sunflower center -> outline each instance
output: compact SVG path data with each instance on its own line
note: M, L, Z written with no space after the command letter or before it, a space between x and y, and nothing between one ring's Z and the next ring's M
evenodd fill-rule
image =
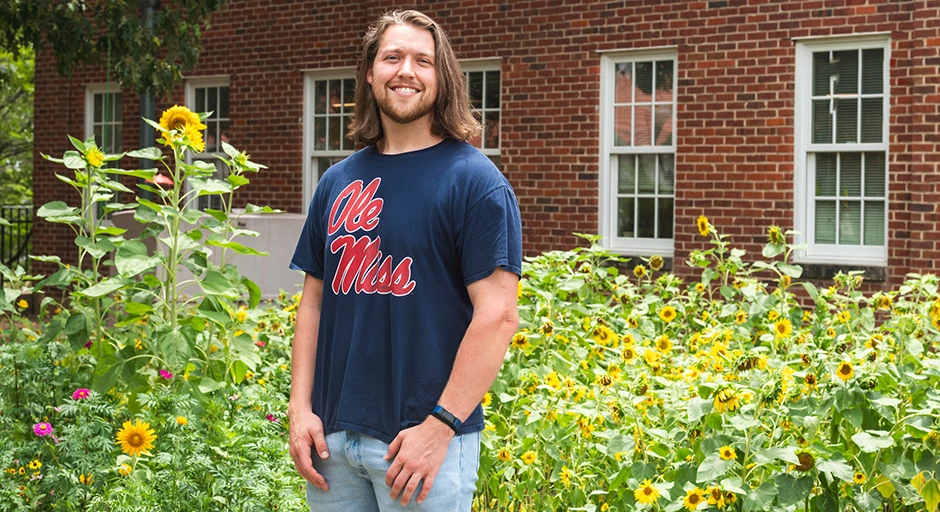
M645 487L643 493L648 496L652 494L653 493L653 489L650 487Z
M844 375L846 375L850 374L851 370L851 368L847 365L843 365L840 369L840 373Z
M143 440L142 436L138 433L132 433L128 438L128 444L134 447L139 447L143 445Z
M689 503L695 505L699 503L701 499L699 495L697 494L693 494L689 496Z

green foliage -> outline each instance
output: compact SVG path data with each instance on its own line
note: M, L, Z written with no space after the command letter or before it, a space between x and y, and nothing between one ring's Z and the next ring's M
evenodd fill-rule
M24 50L19 57L8 51L0 50L0 205L27 204L31 202L32 192L32 168L34 56L31 50Z

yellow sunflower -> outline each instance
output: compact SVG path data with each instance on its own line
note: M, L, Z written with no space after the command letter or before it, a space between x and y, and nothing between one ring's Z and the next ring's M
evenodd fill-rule
M194 125L188 125L185 127L184 134L185 138L194 152L201 153L205 151L205 145L201 130Z
M175 105L163 112L159 124L163 128L168 131L175 130L180 132L184 131L188 126L192 126L199 130L207 129L205 125L201 122L199 115L191 111L185 106Z
M41 468L43 464L37 459L32 460L28 465L29 469L33 470L37 470Z
M25 309L27 308L29 304L28 303L25 299L21 299L17 302L17 306L23 309Z
M519 349L523 349L523 350L529 346L528 341L524 333L520 332L514 335L512 339L512 347Z
M129 465L125 463L126 464L121 464L118 469L118 473L122 476L129 476L132 471L132 467Z
M780 317L780 313L776 310L772 310L768 312L768 319L770 322L774 322Z
M504 448L501 448L497 453L497 458L502 461L505 462L509 461L511 458L511 453L508 449Z
M650 480L646 479L634 492L635 500L641 504L654 504L659 498L660 492L657 488L653 486Z
M85 153L85 159L87 163L91 166L96 168L100 168L103 163L104 159L104 155L97 147L92 147L87 149Z
M655 255L649 259L649 263L650 267L653 271L658 271L664 266L664 260L661 256Z
M537 456L536 452L530 450L526 452L522 455L522 461L527 465L531 465L537 460Z
M880 295L876 301L876 305L877 309L890 309L892 306L892 298L887 295Z
M838 321L842 323L847 323L851 318L851 314L849 311L845 310L838 313Z
M662 335L656 339L655 344L656 348L661 352L665 354L671 352L673 345L671 341L667 335Z
M484 407L488 407L492 402L492 397L491 393L487 392L484 396L480 404Z
M659 315L660 319L667 323L670 322L676 318L676 311L674 307L670 306L665 306L659 311Z
M864 473L859 472L855 472L853 476L853 483L857 485L861 485L865 483L867 479Z
M696 222L698 230L701 236L706 237L710 234L711 230L711 226L708 220L708 218L703 215L700 215Z
M626 346L621 353L622 359L626 362L631 362L636 356L636 352L633 346Z
M740 310L735 313L735 323L739 325L744 323L747 321L748 317L747 312L743 311L744 310Z
M571 479L572 473L567 466L563 466L561 471L559 477L566 487L569 487L571 483Z
M143 453L148 453L153 447L153 443L156 438L154 431L150 428L150 424L146 422L141 422L138 418L133 425L130 421L125 421L122 428L117 435L117 444L121 444L121 449L127 454L133 456L138 456Z
M700 293L704 293L706 289L704 283L699 282L694 285L694 288L696 292Z
M595 329L592 337L594 341L602 345L607 345L611 343L616 336L611 329L606 326L602 325L598 325Z
M776 322L774 326L775 338L788 338L792 333L793 329L790 320L785 318Z
M695 488L688 490L683 502L684 507L691 512L696 510L699 506L701 504L706 501L704 495L704 491L696 486Z
M638 265L633 269L633 273L635 277L640 278L644 277L646 274L646 267L642 265Z
M772 244L776 245L780 245L785 244L786 240L785 236L780 227L776 226L770 226L768 229L768 241Z
M837 370L837 375L844 383L850 379L854 376L854 371L853 367L851 363L844 360L839 366Z
M726 460L736 460L736 453L734 449L730 446L725 445L719 449L719 455L721 459Z
M715 393L714 406L716 411L720 413L731 412L735 411L740 406L740 397L736 390L729 386L721 388Z

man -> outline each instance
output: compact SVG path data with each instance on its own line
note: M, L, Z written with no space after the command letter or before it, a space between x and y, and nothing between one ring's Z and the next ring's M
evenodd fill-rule
M298 471L307 481L307 498L313 512L364 512L400 510L470 510L479 465L480 433L485 425L480 401L496 377L518 322L516 307L517 286L521 270L521 222L516 199L507 180L485 156L464 141L479 133L479 125L472 115L462 74L446 35L434 21L415 10L386 13L367 31L356 83L356 109L350 132L355 141L368 146L328 170L319 182L290 267L307 272L298 312L292 358L292 384L289 408L291 453Z

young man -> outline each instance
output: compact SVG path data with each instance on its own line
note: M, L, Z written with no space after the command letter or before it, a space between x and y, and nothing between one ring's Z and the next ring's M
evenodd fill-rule
M470 510L479 465L480 431L485 427L480 401L496 377L518 322L516 307L517 285L521 270L521 220L511 185L488 159L464 141L480 132L469 105L464 79L446 35L434 21L415 10L386 13L367 31L357 76L355 116L349 130L356 141L368 146L328 170L318 184L290 268L306 271L304 291L298 310L292 358L292 384L289 408L291 453L298 471L308 480L307 498L313 512L367 512L399 510Z

